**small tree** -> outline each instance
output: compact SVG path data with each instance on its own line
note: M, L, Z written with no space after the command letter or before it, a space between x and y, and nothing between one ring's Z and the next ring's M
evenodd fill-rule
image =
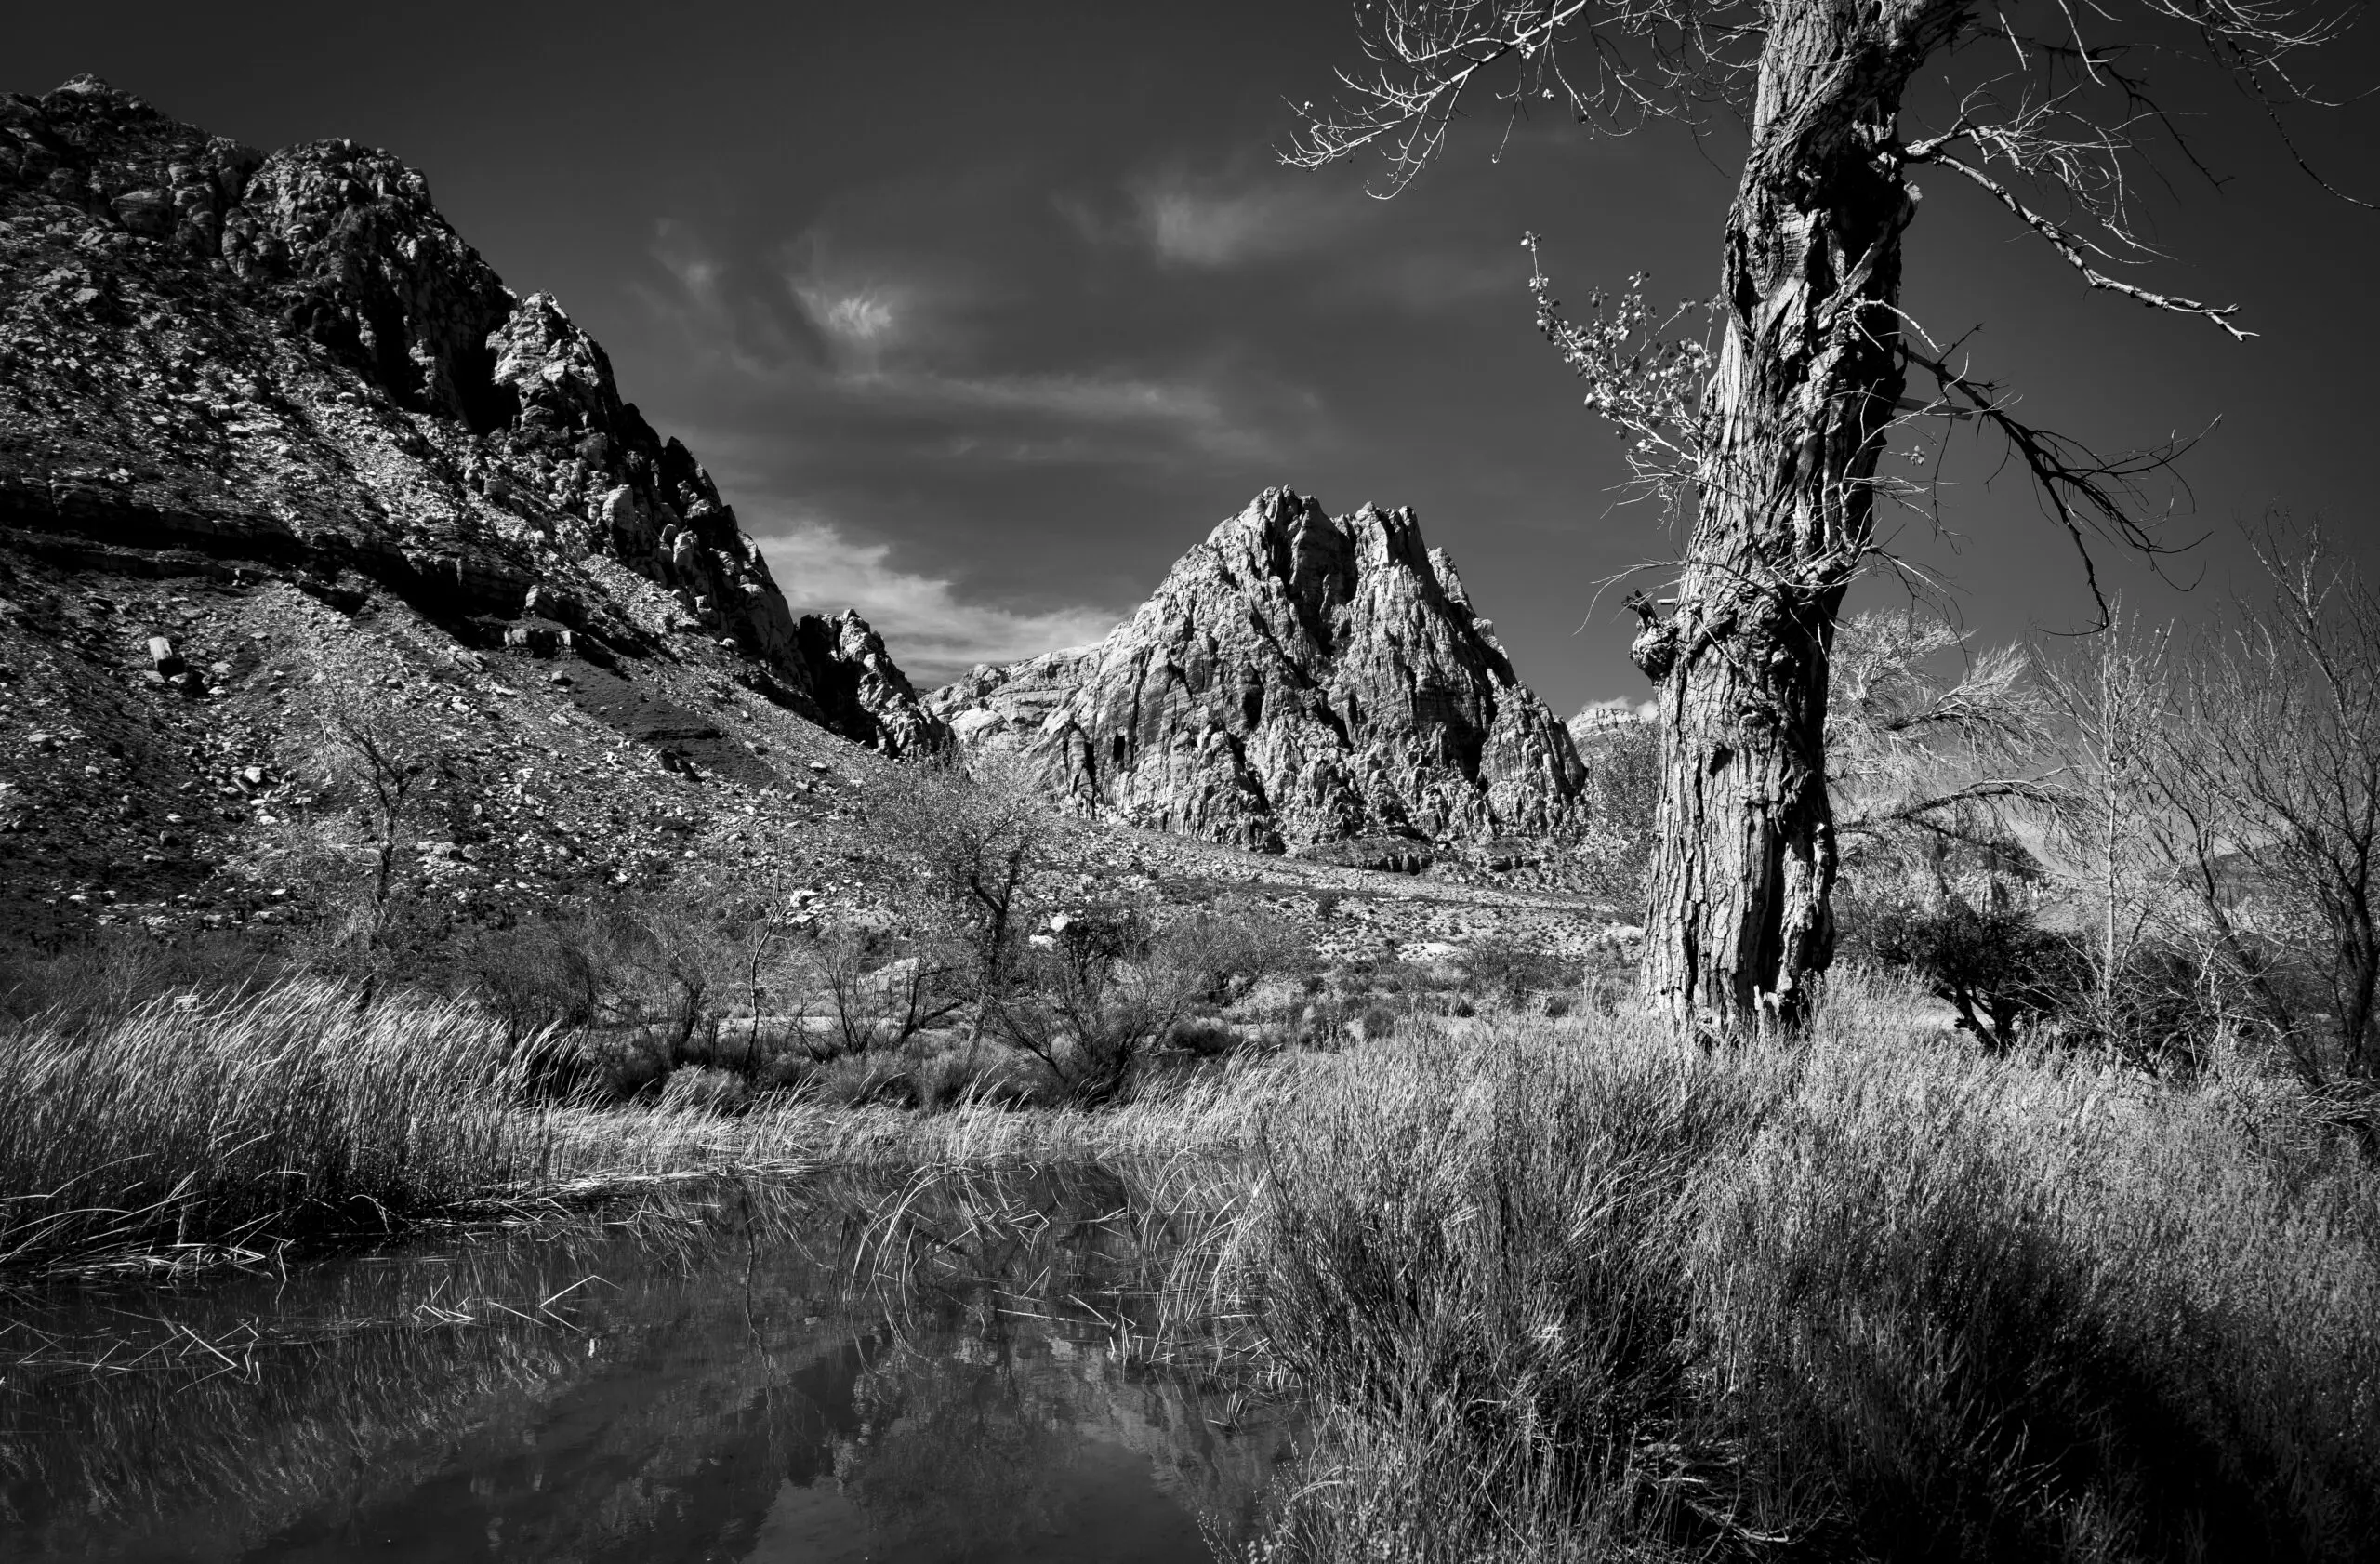
M464 744L435 717L394 698L373 698L356 685L352 670L318 668L281 739L289 770L310 776L320 796L299 828L299 851L325 912L329 946L339 964L361 970L367 998L406 959L404 948L433 939L437 930L420 927L407 862L432 827L465 809L478 784ZM353 874L353 858L360 851L368 868L360 881Z
M987 1001L1000 991L1010 976L1037 880L1043 872L1054 822L1035 778L1020 764L1003 755L981 752L969 756L924 756L894 765L870 790L866 802L868 830L883 856L913 871L919 889L939 901L954 919L971 953L976 987Z
M798 950L803 974L824 1013L825 1033L805 1039L808 1053L819 1060L899 1047L959 1011L966 1000L967 962L962 955L931 934L903 938L889 931L853 924L840 924L821 931Z
M2043 687L2057 722L2054 746L2062 776L2042 816L2061 876L2093 906L2091 998L2099 1026L2113 1037L2124 1032L2124 981L2146 937L2161 923L2171 932L2172 857L2158 848L2161 832L2158 774L2174 736L2172 632L2143 625L2116 606L2104 631L2069 656L2043 665Z
M1187 1014L1212 974L1196 944L1165 941L1136 911L1123 908L1072 917L1043 945L1030 946L993 1014L992 1027L1001 1038L1040 1061L1068 1097L1082 1107L1104 1106L1124 1093L1140 1060Z

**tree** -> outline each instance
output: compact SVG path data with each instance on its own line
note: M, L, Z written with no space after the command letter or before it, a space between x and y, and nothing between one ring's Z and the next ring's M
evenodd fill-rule
M2217 977L2280 1044L2310 1086L2380 1080L2380 594L2357 568L2328 557L2320 535L2273 527L2258 542L2272 586L2266 600L2238 604L2228 621L2178 656L2172 719L2156 736L2158 750L2148 769L2154 795L2142 815L2202 929Z
M317 668L281 738L284 762L294 774L310 775L323 795L298 828L304 871L316 881L325 953L362 980L366 1000L438 939L440 918L418 896L414 855L432 828L452 829L479 794L480 782L466 742L432 710L359 689L353 669ZM368 861L368 871L359 878L353 870L358 855Z
M2049 717L2029 657L2018 646L1996 647L1966 659L1966 638L1940 619L1911 615L1864 614L1840 624L1831 652L1825 740L1831 803L1838 836L1890 857L1918 845L1931 865L1940 865L1944 850L1965 849L1993 858L2010 845L2003 814L2011 806L2043 803L2056 795L2056 781L2036 763ZM1953 677L1937 665L1955 655L1964 660Z
M1025 911L1038 879L1044 871L1054 821L1033 775L1011 757L981 751L963 760L950 755L921 756L892 766L867 794L868 831L882 854L914 871L918 882L961 927L975 967L972 979L986 1004L994 1000L1007 980L1021 940Z
M2162 754L2171 746L2177 713L2170 707L2174 676L2170 628L2147 627L2118 611L2086 647L2044 666L2045 691L2058 719L2061 781L2043 815L2052 850L2064 857L2063 876L2095 901L2093 999L2100 1029L2111 1037L2122 1033L2122 987L2135 954L2172 893L2172 857L2156 850L2160 800L2155 777Z
M1663 337L1674 321L1646 305L1641 282L1586 324L1569 322L1535 275L1540 325L1589 385L1588 404L1621 428L1638 477L1676 503L1688 537L1671 600L1632 599L1644 622L1633 656L1659 689L1664 775L1645 952L1646 990L1677 1023L1729 1032L1798 1024L1831 956L1837 849L1824 758L1830 650L1846 589L1877 552L1877 500L1917 491L1880 469L1894 430L1908 419L1956 412L2002 436L2092 575L2095 543L2158 547L2140 517L2140 484L2175 456L2175 445L2109 458L2017 418L2006 395L1906 317L1899 305L1902 235L1916 213L1912 171L1936 168L1975 188L2098 288L2242 336L2232 308L2151 290L2117 275L2118 263L2146 256L2128 191L2159 147L2196 164L2146 72L2186 54L2206 60L2267 107L2307 97L2292 70L2299 54L2335 36L2354 8L2278 0L2110 0L2090 7L2014 0L1364 0L1356 11L1374 69L1306 118L1289 162L1313 167L1372 147L1388 154L1391 194L1438 152L1467 92L1493 68L1512 71L1507 86L1483 86L1517 115L1530 101L1558 103L1593 132L1731 113L1750 133L1723 237L1715 347ZM1904 128L1904 101L1921 70L1947 75L1954 106L1929 134ZM1913 369L1932 389L1913 404L1903 398Z

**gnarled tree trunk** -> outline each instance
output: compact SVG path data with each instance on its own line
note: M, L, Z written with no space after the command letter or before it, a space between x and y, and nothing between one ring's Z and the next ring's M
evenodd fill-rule
M1831 642L1844 593L1872 537L1876 466L1903 382L1897 352L1900 236L1914 208L1897 154L1897 109L1910 73L1961 24L1968 0L1814 0L1776 8L1761 64L1752 144L1727 225L1724 282L1725 336L1708 402L1696 522L1673 613L1646 622L1633 656L1659 688L1664 768L1644 960L1646 992L1677 1023L1729 1034L1795 1027L1806 1016L1833 947L1828 903L1837 861L1822 754Z

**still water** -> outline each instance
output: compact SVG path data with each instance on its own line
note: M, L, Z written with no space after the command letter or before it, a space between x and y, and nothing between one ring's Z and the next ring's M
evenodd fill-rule
M1264 1393L1200 1263L1212 1214L1104 1171L707 1186L524 1228L458 1230L435 1242L170 1287L87 1284L0 1296L0 1559L419 1559L876 1561L1203 1561L1244 1533L1298 1426L1295 1408Z

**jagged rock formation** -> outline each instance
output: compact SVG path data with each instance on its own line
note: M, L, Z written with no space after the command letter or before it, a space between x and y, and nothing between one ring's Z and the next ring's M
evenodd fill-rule
M1022 753L1072 802L1140 825L1268 851L1367 837L1478 841L1502 835L1558 832L1580 824L1585 774L1562 722L1517 679L1488 620L1477 616L1445 554L1425 548L1411 511L1369 508L1335 520L1310 497L1273 488L1183 559L1134 616L1097 644L1002 667L981 667L926 698L964 745Z
M570 645L598 658L718 665L784 706L859 741L892 750L941 741L941 728L856 617L798 620L703 468L620 398L606 355L547 296L515 296L436 211L422 176L384 152L333 139L262 153L165 117L141 100L84 76L44 97L0 96L0 539L59 565L154 575L161 567L292 582L335 604L392 595L472 645Z

